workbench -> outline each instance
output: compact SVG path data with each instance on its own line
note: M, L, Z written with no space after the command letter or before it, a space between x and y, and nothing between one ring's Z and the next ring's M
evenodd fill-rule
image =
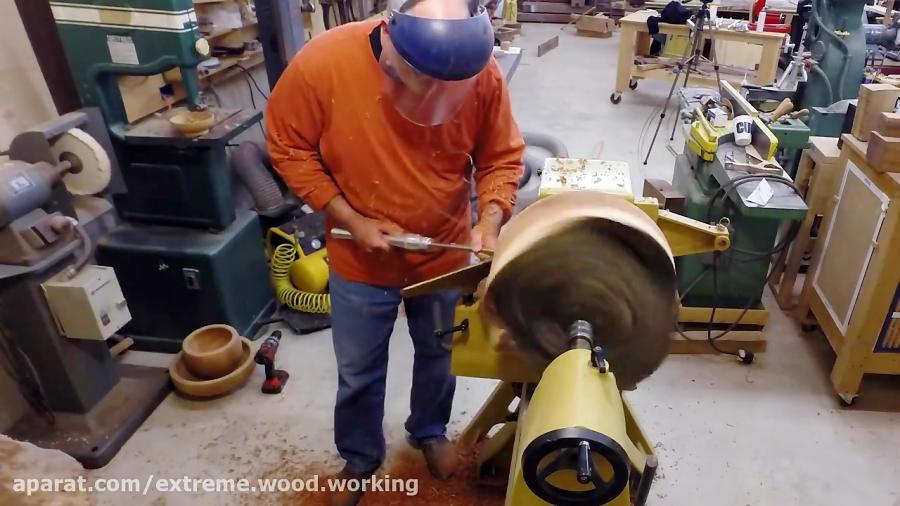
M897 260L900 242L900 173L877 173L866 161L867 144L848 134L843 134L840 163L844 167L835 196L835 208L824 224L817 242L822 241L821 255L814 257L808 275L812 280L802 297L809 296L809 309L837 356L831 375L832 384L842 400L849 405L857 395L864 374L900 374L900 264Z
M754 23L757 19L751 19L749 9L735 6L727 6L719 5L717 12L718 17L722 18L746 18ZM780 14L784 16L783 24L790 24L796 14L796 9L778 9L767 7L765 12ZM667 1L652 0L642 5L643 9L653 9L661 12L667 4ZM687 8L691 10L696 10L700 8L702 4L697 0L692 0L683 4ZM730 14L738 14L738 17L732 16Z
M671 80L675 77L671 68L641 70L635 64L635 56L648 56L651 40L646 20L655 13L645 10L630 14L620 20L620 41L615 90L610 98L613 103L619 103L622 93L629 89L637 88L637 79L656 79ZM750 82L761 85L769 85L775 82L778 69L778 61L785 34L766 32L740 32L731 30L704 28L704 38L713 38L717 41L730 41L761 46L761 55L755 75L746 76ZM660 34L690 37L690 28L686 25L659 23ZM708 77L692 74L689 84L714 87L718 84L714 75ZM744 79L744 75L722 73L721 78L739 86Z

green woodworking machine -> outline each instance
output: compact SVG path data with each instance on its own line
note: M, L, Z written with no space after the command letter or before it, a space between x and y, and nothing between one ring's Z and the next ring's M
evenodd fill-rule
M256 110L205 108L201 105L197 65L210 54L210 45L200 34L192 0L67 0L50 4L74 79L85 106L99 107L106 122L127 190L112 197L119 216L128 222L98 242L97 261L114 268L131 306L133 319L125 331L135 339L139 348L171 352L179 352L181 340L192 331L209 323L232 324L243 335L252 336L272 304L272 291L269 284L260 223L253 211L236 212L232 197L232 180L225 147L262 117ZM182 134L165 115L155 115L129 123L119 85L120 76L152 76L175 69L180 71L186 111L206 110L212 119L207 132L190 138Z
M686 149L676 159L673 187L685 196L683 215L702 222L719 222L727 226L731 232L732 247L728 252L689 256L677 259L679 289L686 307L710 308L757 309L761 307L761 298L767 279L771 259L790 241L790 234L782 232L782 223L804 219L808 209L803 199L796 191L790 177L776 160L775 155L779 148L779 140L767 124L765 116L754 109L736 89L722 81L723 103L730 109L732 118L741 116L751 118L752 142L744 147L735 140L733 118L720 128L712 126L699 106L695 111L692 124L685 125Z
M839 136L847 110L845 100L857 98L859 86L863 80L867 54L867 33L872 25L864 24L865 0L812 0L807 28L800 47L795 48L792 60L777 83L767 86L744 85L748 100L755 105L767 100L780 101L785 98L791 99L798 109L808 112L807 123L814 136ZM800 41L799 33L795 40Z

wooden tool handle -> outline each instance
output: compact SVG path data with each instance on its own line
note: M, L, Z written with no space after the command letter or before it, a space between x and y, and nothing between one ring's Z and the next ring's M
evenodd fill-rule
M794 105L790 98L785 98L771 114L771 120L772 122L776 121L786 114L792 112L794 108Z

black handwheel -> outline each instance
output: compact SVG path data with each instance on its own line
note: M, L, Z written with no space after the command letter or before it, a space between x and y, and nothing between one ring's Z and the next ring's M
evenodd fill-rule
M613 93L612 93L610 97L610 101L614 104L619 104L621 101L622 96L621 93L615 92Z
M523 452L522 463L522 472L526 483L533 493L548 503L558 506L576 506L606 504L619 496L628 484L630 468L629 460L623 448L614 440L600 433L582 428L567 428L549 432L533 440ZM569 490L553 485L551 477L559 472L573 473L578 483L585 486L578 490ZM609 462L613 472L608 480L601 476L594 462L595 457Z
M635 79L630 79L629 83L629 87L632 91L633 90L637 89L638 85L638 81Z

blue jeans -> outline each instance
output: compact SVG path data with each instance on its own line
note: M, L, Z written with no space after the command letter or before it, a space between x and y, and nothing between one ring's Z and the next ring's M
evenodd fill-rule
M399 303L404 302L410 333L415 351L409 415L404 427L411 437L422 440L443 436L450 417L456 380L450 373L450 353L434 335L435 330L453 327L455 304L459 294L449 292L435 295L403 299L398 288L386 288L348 281L331 271L330 277L333 341L338 366L339 382L335 412L335 444L350 470L362 473L372 472L382 464L386 452L383 424L389 341L398 313Z

